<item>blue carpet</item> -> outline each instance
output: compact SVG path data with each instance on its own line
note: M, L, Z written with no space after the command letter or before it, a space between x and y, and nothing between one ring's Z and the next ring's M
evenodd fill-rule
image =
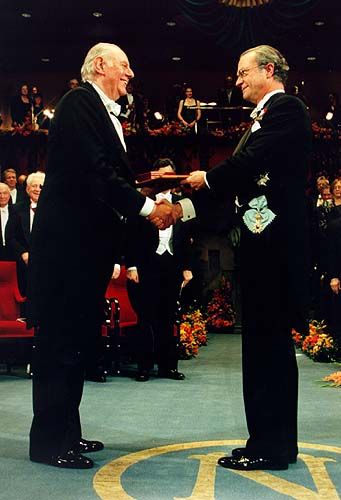
M230 500L281 500L290 498L335 500L341 497L341 446L340 389L324 387L318 382L326 375L340 369L340 365L315 363L299 353L300 383L299 425L300 459L286 471L249 473L245 475L215 466L217 458L243 442L247 436L242 400L240 358L240 337L236 335L211 334L208 346L201 348L197 358L180 362L179 369L186 374L186 379L180 382L154 378L146 383L137 383L130 377L110 378L106 384L86 383L81 410L84 438L104 440L105 450L92 455L96 462L96 469L84 471L73 471L54 468L30 462L27 457L28 435L31 418L31 381L24 377L1 375L0 448L0 498L5 500L76 500L81 499L128 500L134 498L138 500Z

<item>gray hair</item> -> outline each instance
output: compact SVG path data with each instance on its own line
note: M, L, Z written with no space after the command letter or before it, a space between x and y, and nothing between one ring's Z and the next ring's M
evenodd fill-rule
M42 185L44 184L45 177L45 173L40 171L36 171L28 175L27 179L26 180L26 185L29 186L36 182L37 182Z
M286 83L288 76L289 66L286 60L282 54L278 50L271 46L267 45L260 45L249 49L241 54L241 56L254 51L256 60L259 66L264 66L269 63L272 63L274 66L274 79L284 84Z
M92 81L95 75L94 64L94 60L98 57L102 57L104 58L112 53L117 50L122 50L118 46L114 44L104 43L101 42L92 47L88 52L86 56L83 64L81 70L81 77L83 82L88 81Z
M8 185L6 183L0 182L0 188L1 188L5 189L10 195L10 189Z

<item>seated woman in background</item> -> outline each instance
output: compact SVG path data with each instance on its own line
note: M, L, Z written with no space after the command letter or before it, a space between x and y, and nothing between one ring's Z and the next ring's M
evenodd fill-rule
M191 87L185 87L185 98L180 100L178 108L178 113L177 115L180 122L189 129L195 133L197 133L197 122L201 119L200 101L193 97L193 91Z

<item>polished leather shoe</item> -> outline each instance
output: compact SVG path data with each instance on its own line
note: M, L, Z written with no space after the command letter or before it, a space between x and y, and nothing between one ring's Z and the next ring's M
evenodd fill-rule
M250 456L250 454L245 447L241 448L236 448L232 450L231 454L233 459L239 459L246 456ZM295 454L288 456L288 463L291 464L296 463L297 461L297 455Z
M83 453L96 452L101 450L104 448L104 444L102 442L98 441L92 441L81 438L80 442L79 440L79 445L76 451L76 453Z
M62 468L75 469L88 469L93 468L94 464L92 460L72 450L70 450L64 454L46 459L45 458L30 456L31 461L42 463L56 467Z
M139 370L135 378L136 381L141 382L145 382L149 380L150 376L149 377L149 372L146 370Z
M288 462L280 460L260 457L246 457L242 456L241 458L223 457L218 460L218 464L223 467L230 469L246 471L263 470L284 470L288 469Z
M185 379L185 375L182 373L174 369L175 370L159 370L158 373L158 377L162 378L166 378L174 380L183 380Z

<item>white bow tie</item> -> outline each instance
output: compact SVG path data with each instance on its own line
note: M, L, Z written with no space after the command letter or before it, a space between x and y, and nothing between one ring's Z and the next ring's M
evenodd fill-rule
M156 198L157 200L161 199L165 199L169 201L171 201L171 194L170 192L166 193L164 193L160 192L162 193L157 193Z
M257 107L251 112L250 117L254 120L258 117L261 112L263 108L257 108Z
M112 101L108 103L107 102L106 107L109 112L109 113L113 113L116 117L118 117L121 111L121 106L114 101Z

